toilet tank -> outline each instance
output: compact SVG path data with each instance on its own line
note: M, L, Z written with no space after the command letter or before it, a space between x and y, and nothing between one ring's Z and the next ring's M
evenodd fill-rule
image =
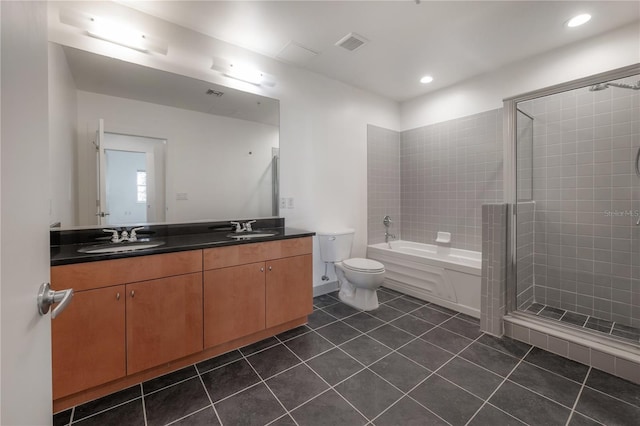
M320 247L321 257L324 262L338 262L349 258L350 256L354 230L352 229L345 229L338 231L333 231L317 232Z

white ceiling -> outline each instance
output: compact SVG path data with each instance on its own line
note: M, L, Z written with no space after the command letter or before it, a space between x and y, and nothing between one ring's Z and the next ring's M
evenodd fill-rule
M329 77L398 101L403 101L498 68L512 62L548 51L636 22L640 38L640 1L421 1L419 5L413 0L389 1L120 1L126 5L157 17L276 59L284 47L292 41L319 53L315 56L295 64ZM349 32L356 32L371 41L353 53L334 45ZM563 25L573 14L589 12L594 18L583 27L569 28ZM425 74L431 74L435 80L432 84L424 85L418 81Z

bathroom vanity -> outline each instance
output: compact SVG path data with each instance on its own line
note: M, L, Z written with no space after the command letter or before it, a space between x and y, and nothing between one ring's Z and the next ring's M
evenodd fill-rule
M215 232L216 224L203 224L188 228L191 233L181 234L169 225L154 231L165 244L151 249L103 254L89 254L77 252L85 243L63 240L69 236L57 236L59 245L52 245L51 286L55 290L72 287L75 292L72 302L52 323L53 398L54 412L81 403L282 332L306 323L312 308L312 232L276 227L273 236L251 239L228 238L229 231Z

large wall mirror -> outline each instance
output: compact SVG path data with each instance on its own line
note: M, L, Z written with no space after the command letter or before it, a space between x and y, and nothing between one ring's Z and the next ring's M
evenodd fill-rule
M65 228L83 226L113 226L143 223L174 223L241 218L264 218L278 215L279 137L279 101L273 99L51 43L49 47L49 76L51 197L50 210L51 225Z

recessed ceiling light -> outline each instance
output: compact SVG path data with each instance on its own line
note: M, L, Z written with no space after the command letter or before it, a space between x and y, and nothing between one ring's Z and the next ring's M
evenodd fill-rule
M433 77L428 75L424 75L420 80L420 82L424 84L429 83L433 81Z
M576 27L584 24L590 20L592 15L588 14L581 14L572 18L568 21L566 25L569 27Z

